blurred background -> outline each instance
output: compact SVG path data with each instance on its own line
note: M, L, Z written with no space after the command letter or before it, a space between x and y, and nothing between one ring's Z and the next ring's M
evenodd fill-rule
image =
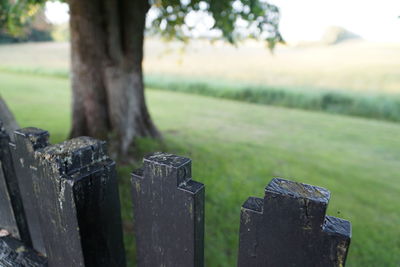
M284 42L278 42L271 51L267 42L257 39L242 38L231 44L219 38L221 33L212 28L215 22L205 11L192 12L184 21L191 27L190 36L182 41L177 38L164 38L150 29L158 13L152 7L147 14L143 63L146 100L152 119L164 138L137 137L133 146L132 159L120 163L119 177L126 246L130 263L134 265L135 253L132 231L132 216L129 187L129 172L140 164L140 158L151 151L162 150L189 157L193 160L193 179L206 184L206 266L235 266L237 253L240 206L248 196L262 196L265 185L276 176L325 187L332 193L328 214L349 220L353 225L353 237L347 262L348 266L400 266L400 73L400 2L395 0L361 1L276 0L270 3L278 6L280 15L279 29ZM0 28L0 93L22 127L33 126L49 130L53 143L65 140L70 132L72 112L71 108L69 8L65 3L49 2L35 10L36 16L23 26L23 34L13 34L6 27ZM161 22L158 31L164 30ZM231 5L241 5L232 0Z

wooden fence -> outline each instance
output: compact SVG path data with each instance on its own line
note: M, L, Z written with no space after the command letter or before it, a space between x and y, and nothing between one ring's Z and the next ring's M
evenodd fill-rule
M13 143L0 123L0 266L126 266L118 189L114 162L107 155L105 143L88 137L81 137L53 145L48 142L49 132L35 128L25 128L14 132ZM238 260L238 266L341 266L345 264L351 236L351 225L348 221L325 215L330 195L327 189L276 178L267 185L264 198L249 197L241 207ZM146 267L159 266L204 266L204 209L205 186L191 179L191 159L164 153L155 153L144 158L142 168L133 172L131 179L137 254L137 265Z

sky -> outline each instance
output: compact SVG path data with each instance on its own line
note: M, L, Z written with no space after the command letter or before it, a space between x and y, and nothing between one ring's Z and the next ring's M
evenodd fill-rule
M330 26L340 26L361 36L366 40L390 42L391 41L400 42L400 0L316 0L273 0L272 2L281 8L281 19L280 28L283 36L288 40L294 41L307 40L318 40L323 34L325 29Z
M400 0L294 0L270 0L269 2L275 4L280 8L281 14L280 30L285 40L289 42L314 41L321 39L324 32L329 26L339 26L344 28L361 36L366 40L380 42L400 42ZM54 23L62 23L68 21L68 5L56 2L48 2L46 6L46 14L49 20Z

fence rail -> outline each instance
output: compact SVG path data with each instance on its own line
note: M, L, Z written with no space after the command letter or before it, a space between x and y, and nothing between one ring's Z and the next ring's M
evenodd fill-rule
M35 128L26 128L14 131L12 141L0 123L0 266L126 266L115 162L108 157L105 143L89 137L79 137L54 145L49 144L47 131ZM327 189L276 178L267 185L264 198L251 197L245 201L241 209L239 239L238 266L344 266L351 239L351 225L348 221L325 215L330 195ZM131 180L135 235L136 235L137 266L204 266L204 248L205 186L191 178L191 159L165 153L155 153L144 158L143 168L133 171Z

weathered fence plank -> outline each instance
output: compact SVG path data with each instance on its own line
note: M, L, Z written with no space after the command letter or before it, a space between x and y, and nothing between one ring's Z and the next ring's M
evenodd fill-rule
M23 203L19 186L15 171L10 148L10 139L8 134L2 126L2 122L0 121L0 174L0 195L1 193L0 202L0 228L5 229L15 237L21 239L27 246L31 245L31 241L24 211Z
M0 266L20 267L69 266L113 266L126 266L122 234L122 227L115 164L106 154L105 143L85 136L54 145L48 143L48 132L37 128L27 128L15 131L15 143L11 143L9 136L0 124ZM239 245L238 266L344 266L351 238L351 225L348 221L325 215L330 196L330 192L323 188L275 178L266 186L264 198L251 197L242 205ZM190 159L165 153L155 153L144 158L143 167L132 174L132 192L137 250L137 262L139 267L153 266L204 267L204 185L192 180Z
M35 186L38 197L38 206L43 237L50 266L125 266L125 258L122 237L122 225L121 221L119 199L114 162L107 157L105 149L105 143L88 137L79 137L59 144L48 146L35 152L36 159L40 178Z
M241 214L238 267L249 266L344 266L351 238L351 226L350 222L337 218L325 215L330 195L326 189L276 178L266 187L264 199L251 197L243 204Z
M164 153L156 153L145 158L143 168L134 172L132 176L132 188L134 215L134 223L136 236L137 260L138 266L175 266L179 267L204 266L204 185L191 179L191 159Z
M46 258L42 256L32 249L26 246L25 244L9 235L3 235L0 229L0 266L7 267L44 267L48 266Z
M15 145L11 146L12 153L15 167L15 171L18 178L18 182L23 203L33 248L44 255L46 254L39 218L37 199L36 193L34 189L34 182L41 178L38 177L37 168L34 157L34 154L36 150L46 147L48 143L49 134L46 130L30 127L14 131L14 135Z
M8 231L14 235L19 237L19 233L18 226L16 220L11 202L11 198L8 191L6 182L2 167L1 160L0 163L0 229L8 229Z

